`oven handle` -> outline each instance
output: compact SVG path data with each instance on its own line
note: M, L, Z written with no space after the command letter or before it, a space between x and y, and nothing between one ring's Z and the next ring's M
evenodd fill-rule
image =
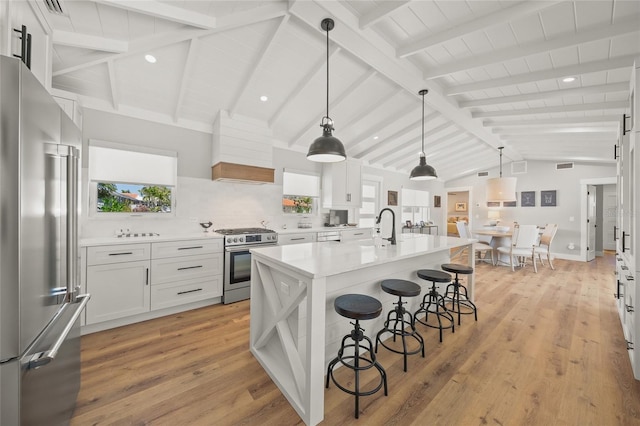
M225 251L227 252L231 252L248 251L252 248L259 248L263 247L274 246L278 244L276 243L268 243L266 244L261 244L249 245L239 246L225 247Z

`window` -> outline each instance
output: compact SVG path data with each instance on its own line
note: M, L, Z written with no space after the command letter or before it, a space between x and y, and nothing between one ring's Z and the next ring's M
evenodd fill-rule
M151 213L170 214L174 211L177 176L177 156L175 152L163 151L150 148L137 147L109 142L92 140L89 145L90 214L108 214L112 213L123 214L147 214Z
M362 188L362 205L359 211L359 227L375 227L375 223L377 212L379 212L379 194L380 182L372 180L363 179Z
M282 209L284 214L315 214L319 205L320 183L320 176L310 173L286 170L283 173L283 186Z
M402 223L407 223L408 220L413 224L420 224L420 222L430 222L429 192L427 191L408 189L402 188Z

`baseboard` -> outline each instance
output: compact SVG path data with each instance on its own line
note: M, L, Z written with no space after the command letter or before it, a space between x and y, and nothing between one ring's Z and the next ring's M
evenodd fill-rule
M577 261L584 262L584 259L581 258L580 255L573 255L561 253L551 253L552 259L560 259L564 260Z

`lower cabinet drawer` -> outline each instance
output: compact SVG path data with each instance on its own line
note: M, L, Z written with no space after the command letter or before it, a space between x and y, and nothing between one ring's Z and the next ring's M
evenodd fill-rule
M223 263L223 253L214 253L205 255L180 257L178 258L156 259L151 261L151 284L154 285L190 279L204 278L222 273L221 266Z
M206 279L194 279L151 286L151 310L155 310L222 296L223 275L217 275Z

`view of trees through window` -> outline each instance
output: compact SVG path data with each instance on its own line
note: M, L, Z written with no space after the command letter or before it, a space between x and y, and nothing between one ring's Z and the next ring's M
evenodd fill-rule
M170 213L172 192L171 187L156 185L141 185L121 183L97 183L97 212L104 212L129 213Z

